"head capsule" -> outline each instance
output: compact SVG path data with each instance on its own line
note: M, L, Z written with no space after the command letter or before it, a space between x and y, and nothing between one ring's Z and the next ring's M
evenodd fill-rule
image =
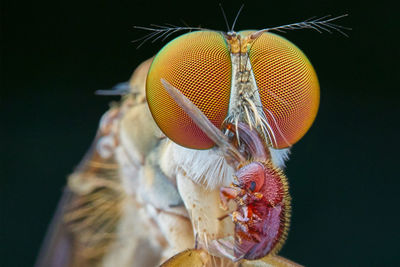
M160 79L164 79L175 87L199 108L216 127L221 128L224 120L231 118L227 122L241 121L244 115L233 114L232 110L241 110L243 114L249 109L254 110L247 123L258 120L267 133L267 143L271 146L279 149L289 147L295 143L308 131L316 116L319 104L319 86L316 74L311 64L304 54L297 47L287 40L277 35L267 32L246 31L237 33L232 31L225 34L214 31L199 31L182 35L168 43L156 56L149 70L146 86L147 100L153 117L160 128L171 140L185 147L197 149L206 149L215 145L207 136L193 121L174 101L168 94L162 84ZM252 95L253 99L243 101L247 89L247 95ZM248 108L237 107L252 101Z

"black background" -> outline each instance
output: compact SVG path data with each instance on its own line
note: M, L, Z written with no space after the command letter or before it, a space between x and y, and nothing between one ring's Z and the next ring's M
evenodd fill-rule
M337 23L354 28L347 38L339 34L319 33L309 30L294 31L282 34L301 48L312 62L319 76L321 88L321 102L319 114L311 130L293 149L287 169L293 200L293 219L288 241L282 250L281 255L307 266L394 266L399 261L398 200L399 176L396 169L398 165L397 145L398 115L398 83L394 83L395 75L399 75L398 63L399 57L397 37L399 28L399 19L394 6L383 1L318 1L311 2L265 1L221 1L231 22L240 6L244 2L245 6L235 29L255 29L291 23L314 16L350 14ZM108 109L108 103L116 98L96 96L92 93L97 89L105 89L128 79L135 66L156 53L166 42L146 43L139 51L131 41L143 36L144 32L135 30L131 26L169 23L182 25L181 19L189 25L221 30L227 30L216 1L171 2L137 1L19 1L3 0L1 4L1 185L0 266L31 266L34 262L47 227L54 211L67 175L72 171L88 148L95 133L100 116Z

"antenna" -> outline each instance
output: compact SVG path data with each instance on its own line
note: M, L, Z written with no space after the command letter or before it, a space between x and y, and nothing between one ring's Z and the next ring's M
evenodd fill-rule
M332 31L336 31L347 37L349 36L342 30L351 30L351 28L345 27L334 23L334 21L342 18L348 16L348 13L340 16L335 17L331 17L331 15L324 16L316 19L313 17L304 21L275 27L262 29L252 34L250 38L254 39L258 38L262 33L272 31L285 32L285 30L313 29L320 33L324 31L329 32L327 33L332 33Z
M240 8L241 9L239 9L234 21L232 26L231 31L234 31L234 28L238 18L244 6L244 4L242 4Z
M228 32L229 32L231 31L229 27L229 22L228 24L227 18L221 3L219 3L220 8L223 15L224 20L226 24Z
M134 26L135 29L138 29L148 31L149 33L142 37L131 42L137 42L141 41L141 42L137 47L137 49L141 47L142 45L148 41L152 40L151 42L153 43L160 39L163 41L165 40L177 32L184 31L203 30L207 30L207 29L199 27L182 27L170 24L162 25L157 25L151 24L151 27Z

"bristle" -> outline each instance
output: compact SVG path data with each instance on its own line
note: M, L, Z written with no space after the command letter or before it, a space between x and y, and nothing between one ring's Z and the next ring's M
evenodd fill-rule
M290 149L291 148L279 149L275 149L271 147L269 149L271 155L271 159L273 163L275 166L280 168L283 169L285 168L285 162L289 159Z
M291 211L291 198L289 194L289 188L288 181L282 170L279 168L274 167L274 166L271 161L268 161L264 163L268 168L272 168L279 176L280 177L283 188L283 198L284 212L282 218L281 216L281 221L283 226L281 229L281 233L279 238L274 246L274 247L269 254L274 255L278 253L280 251L284 244L287 239L290 225Z
M90 160L85 163L84 171L78 171L69 177L69 188L73 194L73 198L67 207L63 218L66 226L72 234L79 247L79 255L91 261L97 261L101 259L113 243L117 236L116 232L119 221L122 215L122 206L125 196L119 180L118 170L114 161L106 162Z
M174 143L170 142L167 147L168 151L166 154L170 160L172 159L173 164L168 165L168 167L164 166L162 168L168 174L170 169L180 169L184 171L189 178L196 183L204 185L208 189L212 190L224 186L228 186L233 182L234 170L226 161L224 157L220 151L215 149L203 150L194 150L185 148Z

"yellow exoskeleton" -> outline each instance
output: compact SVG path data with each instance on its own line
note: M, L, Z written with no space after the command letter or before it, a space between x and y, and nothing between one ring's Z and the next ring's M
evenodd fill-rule
M265 233L251 233L253 219L259 223L265 222L263 217L248 214L250 207L257 211L243 196L221 205L221 192L236 192L254 191L254 183L248 189L237 182L237 171L252 160L257 160L255 148L246 145L245 138L238 131L240 125L246 125L263 144L259 147L268 158L268 168L281 173L291 145L300 139L312 124L317 112L319 101L319 87L315 72L308 60L298 48L282 37L269 33L270 30L305 28L323 29L329 27L336 29L331 19L319 19L270 29L226 33L204 30L183 35L170 42L156 56L140 64L133 74L121 102L112 106L102 117L96 137L91 148L78 167L70 176L56 215L36 266L157 266L161 264L165 266L298 266L297 264L276 255L286 238L287 226L270 237ZM248 261L251 251L235 251L243 240L250 237L252 244L263 238L263 234L276 249L261 247L258 259ZM258 192L246 195L261 199L266 196ZM247 236L237 236L239 227ZM284 218L289 221L289 207ZM271 202L271 210L279 205ZM171 28L160 32L168 34ZM291 203L288 195L285 203Z

